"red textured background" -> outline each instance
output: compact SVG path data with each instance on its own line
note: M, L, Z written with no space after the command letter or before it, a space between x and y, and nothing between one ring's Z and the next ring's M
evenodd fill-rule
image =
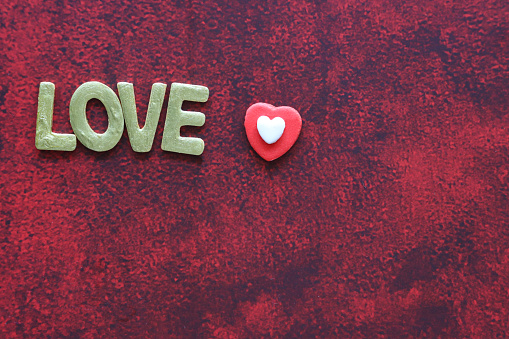
M219 338L302 337L504 337L509 324L509 156L507 3L501 0L437 1L278 1L271 3L248 1L94 1L5 1L0 4L0 329L1 337L215 337ZM54 131L70 134L68 103L77 86L93 79L115 88L118 81L134 82L140 114L145 114L152 82L178 82L209 86L209 102L187 106L208 116L204 128L186 128L183 133L202 137L206 144L204 155L197 157L164 152L160 148L166 103L151 153L133 153L126 134L112 151L100 154L78 146L75 152L45 152L34 149L38 83L45 80L56 83ZM272 163L265 162L249 147L243 127L244 112L253 102L296 107L304 119L301 136L289 153ZM105 112L99 103L90 102L89 118L97 132L106 129Z

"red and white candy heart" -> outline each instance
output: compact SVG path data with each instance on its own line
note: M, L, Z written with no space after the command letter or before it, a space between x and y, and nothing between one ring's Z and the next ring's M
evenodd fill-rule
M300 133L302 125L302 121L299 113L294 109L287 106L277 107L264 103L257 103L248 108L245 118L245 123L246 133L249 141L254 150L265 160L270 161L277 159L287 152L293 145L296 141Z

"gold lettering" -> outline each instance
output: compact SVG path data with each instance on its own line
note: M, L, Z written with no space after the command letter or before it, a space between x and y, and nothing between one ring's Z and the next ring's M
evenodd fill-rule
M202 126L205 122L205 114L198 112L184 111L181 109L183 101L207 102L209 95L209 91L207 87L195 85L176 83L172 83L171 88L161 148L166 151L195 155L202 155L204 148L204 143L202 139L198 138L180 136L180 128L183 126Z
M52 82L41 82L39 89L38 105L36 129L35 145L37 149L42 150L67 151L73 151L76 147L76 136L73 134L60 134L52 132L55 86Z
M122 107L126 126L132 148L136 152L149 152L152 147L165 95L167 85L162 83L153 83L145 123L143 128L139 127L133 84L125 82L119 82L117 86Z
M99 82L91 81L93 82L87 82L78 87L71 98L69 109L70 119L71 125L79 141L86 147L92 150L100 152L107 151L113 148L119 141L122 135L124 127L124 122L121 104L115 92L109 87ZM106 109L108 117L108 127L105 133L100 134L95 132L89 125L86 115L86 110L87 102L92 99L97 99L101 101Z

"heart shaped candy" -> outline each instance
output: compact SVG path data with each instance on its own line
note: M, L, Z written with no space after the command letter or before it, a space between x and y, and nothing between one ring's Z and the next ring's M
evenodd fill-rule
M248 140L255 151L265 160L270 161L277 159L286 153L293 145L296 141L300 133L302 125L302 120L300 114L294 109L287 106L277 107L264 103L256 103L247 109L244 123Z
M257 129L259 134L262 138L267 144L272 144L276 142L282 135L284 131L285 127L285 122L282 118L278 117L271 120L268 116L262 115L257 120Z

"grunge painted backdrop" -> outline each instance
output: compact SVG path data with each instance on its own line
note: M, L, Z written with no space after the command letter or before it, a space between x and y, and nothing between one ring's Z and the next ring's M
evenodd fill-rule
M216 1L114 1L19 1L0 3L0 333L2 337L208 338L485 337L504 337L509 326L509 156L507 4L499 0L437 1ZM35 130L39 82L50 81L56 85L54 132L71 133L68 108L72 93L81 84L95 79L115 89L117 81L133 82L139 111L143 122L152 83L180 82L208 86L211 96L206 104L190 103L183 108L204 112L207 121L202 128L183 128L183 134L205 139L205 152L199 157L165 152L160 149L166 103L150 154L133 153L126 132L117 147L106 153L93 152L79 144L75 152L36 151ZM242 124L247 107L256 102L293 106L303 118L302 133L291 151L272 163L265 162L250 147ZM93 129L104 132L108 123L101 103L92 100L88 113Z

